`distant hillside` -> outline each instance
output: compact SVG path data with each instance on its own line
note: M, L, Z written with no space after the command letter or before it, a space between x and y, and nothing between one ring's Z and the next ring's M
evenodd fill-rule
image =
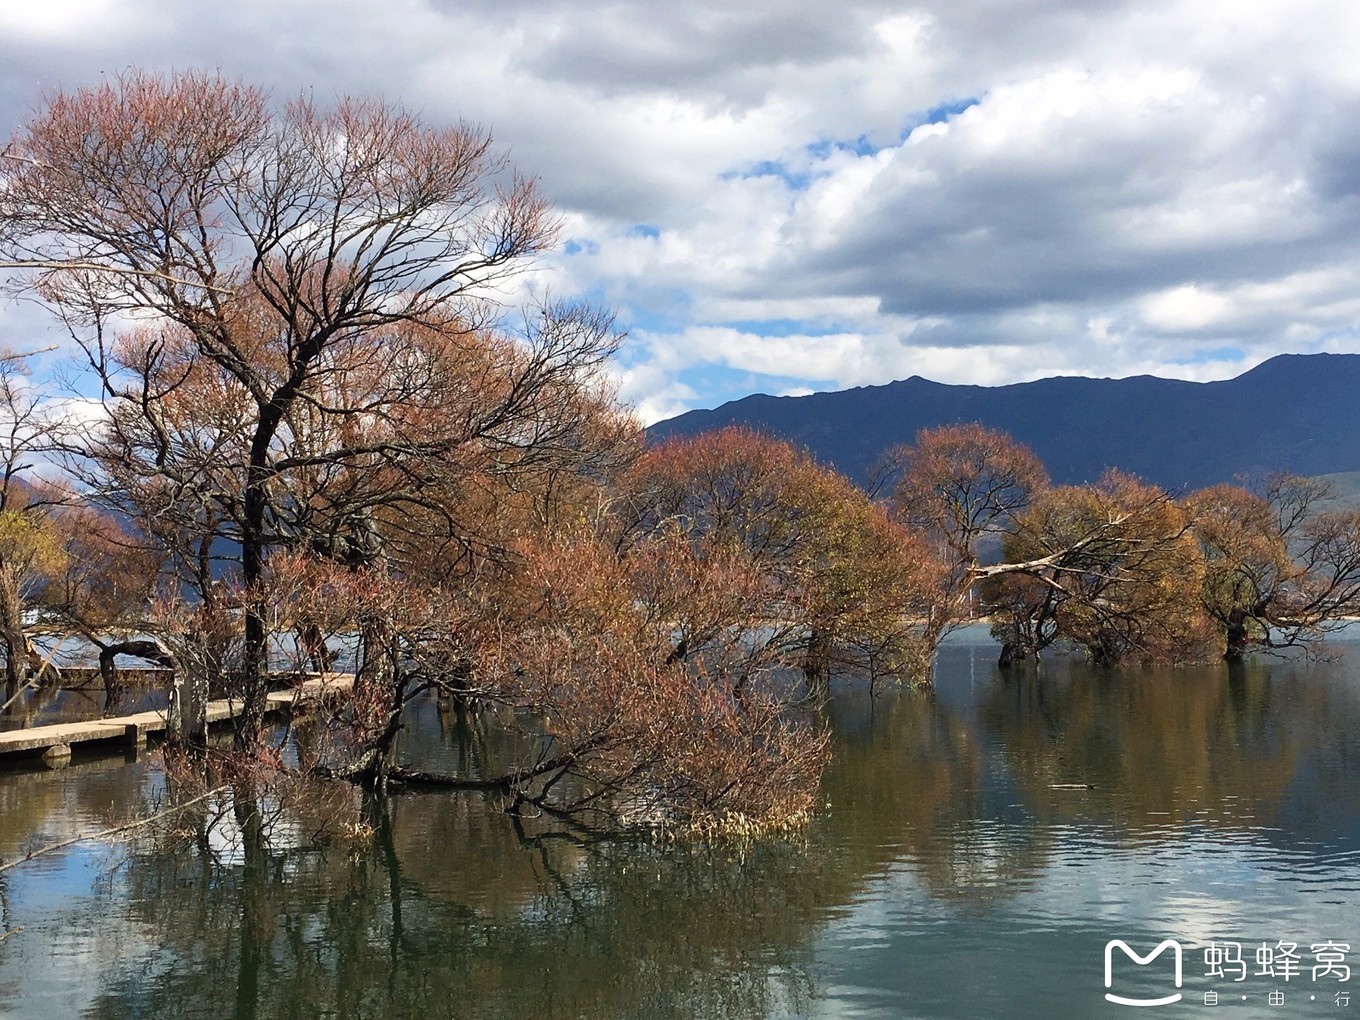
M1345 472L1318 476L1320 480L1331 485L1334 493L1333 503L1338 507L1360 509L1360 472Z
M916 377L885 385L794 397L751 396L711 410L689 412L651 427L653 437L696 434L736 422L789 439L857 480L886 447L911 441L919 428L974 420L1008 432L1030 445L1059 484L1093 481L1109 466L1116 466L1173 491L1277 471L1311 475L1360 471L1360 355L1280 355L1232 380L1198 384L1146 376L1123 379L1055 378L999 387L945 385Z

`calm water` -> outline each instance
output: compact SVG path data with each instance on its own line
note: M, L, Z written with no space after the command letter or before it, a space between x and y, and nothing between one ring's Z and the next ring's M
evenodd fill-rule
M1070 659L1003 681L993 667L996 647L977 631L956 635L942 651L933 694L841 692L830 709L838 741L821 814L804 837L743 852L619 842L583 846L548 828L520 827L479 795L414 794L360 807L373 835L310 851L309 832L349 817L343 798L305 803L279 820L280 851L245 857L219 826L198 846L169 834L134 847L76 847L0 875L0 921L22 931L0 943L0 1015L20 1017L1068 1017L1130 1016L1360 1017L1360 976L1343 984L1318 961L1313 944L1350 943L1344 964L1360 966L1360 641L1338 642L1347 658L1329 664L1253 663L1231 676L1226 668L1098 674ZM162 779L151 764L101 761L54 773L0 775L0 857L126 816L157 796ZM472 741L428 705L407 750L432 764L469 766L500 753L493 734ZM1141 999L1182 992L1180 1003L1143 1011L1104 1002L1104 948L1118 938L1143 955L1168 938L1183 949L1183 987L1175 989L1170 949L1143 968L1115 953L1112 992ZM1247 975L1206 976L1205 947L1240 942ZM1257 951L1295 942L1302 974L1262 976Z

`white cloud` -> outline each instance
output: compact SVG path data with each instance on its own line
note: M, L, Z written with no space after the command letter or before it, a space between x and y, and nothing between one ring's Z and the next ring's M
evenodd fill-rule
M68 44L74 40L91 39L90 26L112 22L116 6L113 0L49 0L42 4L13 3L0 5L0 31L14 39L37 43Z
M1141 301L1142 318L1150 325L1164 331L1194 331L1218 321L1229 308L1229 302L1223 295L1202 289L1194 284L1186 284L1150 295Z
M249 0L225 9L150 1L58 0L0 10L0 120L15 126L46 90L77 85L127 66L219 68L289 94L373 93L417 108L434 121L462 117L485 124L558 203L577 253L552 258L523 287L596 295L619 307L637 339L619 368L622 388L649 416L716 401L715 375L780 391L881 382L912 372L949 381L1006 382L1056 372L1104 375L1229 373L1281 350L1360 350L1360 63L1360 9L1339 0L1083 3L1072 0L855 1L847 5L700 2L667 9L638 0L609 3L403 0L382 7L350 0L327 4Z

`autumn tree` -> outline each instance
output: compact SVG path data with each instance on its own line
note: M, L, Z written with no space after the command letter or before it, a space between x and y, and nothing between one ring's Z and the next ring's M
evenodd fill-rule
M338 484L343 475L420 454L426 466L448 453L449 437L409 432L422 408L405 411L413 388L438 385L445 366L464 357L461 346L494 347L485 337L500 314L489 300L499 282L522 270L555 239L555 224L533 182L516 174L485 132L473 127L433 128L409 113L371 101L344 100L328 110L302 98L275 109L261 91L220 77L191 73L165 78L132 71L92 88L54 95L12 139L0 172L0 238L8 264L28 268L27 286L55 309L84 348L103 385L110 423L94 437L91 457L159 492L155 497L201 516L180 536L176 556L212 560L226 536L239 546L244 714L238 737L250 745L258 732L268 665L266 607L260 602L270 550L313 521L310 493L290 494L293 480L310 474ZM525 423L521 408L543 373L563 375L599 362L616 340L605 319L556 306L543 309L529 337L501 342L502 359L519 360L494 410L454 431L465 446L479 445L488 430L505 449L534 447L542 423ZM362 509L324 521L351 552L362 551L368 526ZM327 449L315 452L295 429L304 418L324 421ZM210 409L197 402L205 387L221 397ZM200 595L212 589L212 570L199 572ZM130 316L145 324L129 335L119 331Z
M880 669L909 669L933 567L912 535L845 482L782 443L735 431L649 449L613 483L593 486L550 477L560 513L545 513L542 499L492 498L486 531L516 536L477 568L477 583L432 583L435 577L460 577L461 551L434 549L395 572L370 565L353 570L297 552L275 557L267 599L287 619L307 619L326 634L365 630L376 615L389 639L382 671L359 670L354 701L311 746L312 767L325 774L362 781L426 783L503 792L516 805L593 823L658 824L751 831L795 822L808 812L825 759L825 740L795 713L799 690L788 681L789 668L811 669L810 653ZM394 757L392 741L403 704L433 686L450 695L473 697L522 734L533 753L503 774L472 776L418 771ZM480 501L495 482L474 476L468 480ZM602 450L616 449L605 427Z
M267 535L272 550L294 550L356 570L369 567L419 574L434 585L476 573L519 532L560 512L574 486L608 475L635 445L637 427L600 384L596 369L615 341L606 317L588 310L561 308L533 321L530 345L490 330L447 332L414 324L371 331L343 346L324 378L306 388L285 421L288 440L271 453ZM248 594L234 580L242 546L241 484L253 411L247 394L215 364L197 357L184 334L162 329L129 333L114 351L125 396L89 446L105 498L144 525L168 553L180 580L214 613ZM300 616L298 638L314 649L313 668L325 668L316 631ZM371 615L361 648L383 644L377 617Z
M24 370L27 356L0 354L0 640L6 649L6 678L11 698L29 672L55 679L59 674L54 654L39 655L33 638L47 635L59 649L63 639L75 633L107 648L104 638L114 629L140 630L158 569L144 546L103 514L91 508L77 492L55 480L57 463L76 427L63 415L60 404L30 380ZM105 670L111 681L105 708L117 702L116 677Z
M926 678L934 643L927 635L940 608L940 565L918 533L896 522L848 481L787 444L740 428L729 428L691 438L670 440L649 449L625 479L618 512L623 528L619 542L674 537L689 543L702 559L743 561L764 583L761 605L752 611L765 638L761 646L777 651L791 645L800 648L806 673L821 683L835 662ZM682 658L701 649L726 623L720 619L689 619L683 611L677 618L675 655Z
M524 546L524 565L511 589L510 625L497 645L498 655L484 664L485 683L512 691L518 704L531 706L550 740L544 752L515 780L516 796L561 810L587 809L633 822L762 829L798 821L811 810L826 755L826 738L788 712L788 690L772 672L753 672L753 664L776 665L768 651L752 651L755 619L750 612L767 581L743 558L710 557L675 537L635 544L621 555L606 535L582 532ZM676 655L675 622L683 619L691 628L698 619L725 622L684 655Z
M1259 494L1234 485L1217 485L1194 493L1185 501L1195 520L1194 529L1204 560L1203 606L1218 631L1224 658L1234 662L1253 649L1308 648L1360 608L1360 514L1353 510L1327 508L1328 487L1312 479L1282 476L1267 480Z
M171 668L176 664L167 646L155 635L159 628L152 611L163 577L163 555L157 546L130 532L108 513L82 503L72 502L57 509L48 519L49 532L61 549L61 569L54 572L45 588L40 609L46 625L57 636L77 635L97 649L99 669L105 688L104 714L114 714L124 693L117 664L120 655Z
M1108 471L1097 485L1058 487L1044 491L1016 521L1016 529L1005 539L1003 563L980 569L989 606L998 612L993 631L1003 642L1003 661L1036 654L1055 639L1066 639L1086 649L1094 662L1107 666L1129 659L1173 661L1201 658L1207 634L1199 597L1204 570L1191 529L1190 516L1164 492L1121 473Z
M15 695L31 671L46 672L51 668L36 651L32 642L34 616L50 585L67 567L62 535L53 525L54 510L71 501L70 493L37 474L37 468L50 461L66 432L66 425L26 374L26 356L0 350L0 644L4 645L7 700Z
M1059 626L1059 610L1069 596L1067 590L1035 572L1009 571L984 578L979 586L981 606L989 619L991 635L1001 646L997 664L1006 669L1018 660L1037 659L1044 650L1057 642L1062 636ZM1022 543L1017 537L1010 544L1014 549Z
M686 542L640 541L620 554L605 517L591 524L536 533L509 550L512 562L494 586L432 588L373 566L355 570L295 553L276 556L268 583L269 599L284 617L305 615L327 634L353 633L379 620L388 641L366 653L387 655L383 669L360 668L353 695L342 709L310 724L302 740L303 765L310 773L381 786L394 781L502 793L514 810L546 811L578 827L655 825L750 830L796 823L809 811L826 754L825 738L795 717L770 672L753 672L748 610L763 581L739 563L698 557ZM432 773L399 760L394 743L405 705L433 687L449 694L471 695L523 741L524 756L499 772ZM674 655L674 621L681 609L726 623L700 651L683 658ZM450 662L473 664L452 691Z
M1132 657L1163 659L1195 658L1204 655L1205 621L1195 592L1203 573L1189 529L1190 518L1169 495L1114 471L1092 486L1051 487L1042 465L1027 448L1005 435L973 423L921 431L914 446L891 451L887 462L893 485L889 501L895 516L930 535L947 560L948 624L970 616L975 606L991 619L993 633L1001 643L1001 665L1036 656L1047 646L1064 638L1085 648L1097 662L1111 663Z
M1047 471L1030 450L1006 434L974 423L920 430L913 445L887 450L879 482L890 484L889 503L893 516L927 536L948 568L944 576L945 607L935 624L936 641L950 625L973 614L977 567L986 553L993 553L1002 537L1015 531L1017 518L1048 484Z
M4 646L7 693L11 698L27 679L31 670L42 671L43 663L34 646L27 616L50 581L62 571L65 565L65 557L59 541L48 526L40 504L27 504L21 508L0 511L0 642Z
M1042 464L1029 449L1005 434L975 423L920 430L913 446L896 448L887 455L898 478L890 496L900 519L941 539L960 560L973 565L978 561L978 542L986 536L1012 530L1014 518L1028 507L1035 493L1048 485L1048 476Z

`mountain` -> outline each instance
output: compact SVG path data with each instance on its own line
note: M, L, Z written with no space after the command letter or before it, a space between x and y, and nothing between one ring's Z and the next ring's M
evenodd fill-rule
M886 447L911 441L919 428L976 421L1007 432L1031 446L1058 484L1094 481L1113 465L1175 492L1277 470L1306 475L1360 471L1360 354L1280 355L1232 380L1197 383L1143 376L1121 379L1062 377L996 387L945 385L916 377L883 385L794 397L750 396L710 410L692 411L654 425L648 432L655 438L694 434L737 423L789 439L858 481Z

